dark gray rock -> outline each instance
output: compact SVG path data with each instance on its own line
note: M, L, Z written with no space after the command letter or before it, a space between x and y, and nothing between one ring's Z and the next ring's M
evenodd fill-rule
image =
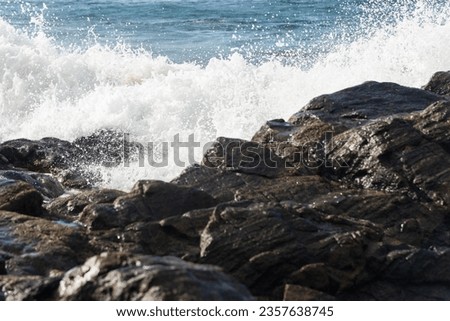
M314 99L299 112L290 118L289 122L295 124L301 123L304 118L316 117L322 121L336 127L338 132L364 125L373 120L392 115L409 113L422 110L433 103L445 99L442 96L423 90L401 86L393 83L380 83L372 81L331 94L320 96Z
M438 72L434 74L429 82L424 88L426 90L430 91L439 95L445 95L449 96L450 94L450 71L446 71L448 72Z
M32 172L45 173L50 173L59 179L65 187L72 188L84 188L91 187L94 175L83 168L84 163L79 162L82 152L72 143L54 138L45 138L35 141L20 139L4 142L0 144L0 156L8 161L8 170L21 170L25 169Z
M21 139L9 141L0 144L0 154L13 166L19 168L25 168L31 171L38 172L51 172L53 168L67 168L70 166L70 162L79 150L74 150L72 143L54 138L43 138L43 139L36 141Z
M384 278L388 280L395 280L410 284L449 284L450 278L450 248L433 248L429 249L411 248L401 250L396 250L391 252L387 255L386 266L384 270Z
M64 219L73 220L78 219L78 215L83 211L86 206L91 205L112 203L117 198L126 194L126 193L118 190L106 189L93 189L70 195L65 195L55 199L45 206L48 212L55 217L59 217Z
M139 222L128 225L124 227L99 230L88 230L87 233L89 237L91 246L95 249L95 253L100 253L104 251L111 252L119 252L139 254L148 254L162 256L176 256L193 262L197 262L199 257L199 244L200 236L196 234L194 229L202 223L207 224L202 218L197 219L194 214L194 218L186 217L181 219L179 216L168 219L168 222L163 221L147 222ZM181 222L178 221L179 217Z
M315 197L319 194L326 194L340 189L339 185L326 179L315 175L299 176L289 176L269 179L261 176L228 171L200 166L194 166L189 168L176 179L172 182L178 185L192 186L202 190L206 190L214 197L222 202L227 202L235 200L253 200L258 202L291 200L305 202Z
M284 176L295 173L293 166L279 156L270 149L258 143L237 139L232 139L219 137L205 154L203 159L202 164L207 167L233 171L246 174L257 175L270 178Z
M27 183L31 185L44 197L48 199L56 198L64 193L64 189L62 185L52 176L47 174L31 172L26 171L10 170L0 170L0 180L9 180L22 181Z
M389 253L406 249L423 251L431 246L448 247L447 218L450 190L448 117L450 104L443 97L421 90L402 87L395 84L371 82L330 95L317 98L287 122L280 120L269 121L257 132L248 146L261 154L270 154L281 160L274 171L266 166L253 166L250 171L240 164L246 159L246 141L222 138L207 152L202 166L193 166L173 182L182 185L191 185L207 191L225 203L212 210L208 224L201 234L200 262L219 265L247 285L254 294L262 298L281 298L283 294L282 284L290 284L294 290L288 292L291 297L322 295L329 297L343 298L370 283L386 270ZM170 226L183 234L196 235L208 216L206 209L197 228L171 219ZM401 282L401 271L389 283ZM419 286L431 287L432 279ZM321 160L325 161L316 168L313 163ZM408 258L403 257L400 262L407 265ZM438 259L445 266L445 260L440 255ZM419 266L428 259L421 257ZM445 273L441 267L437 274ZM303 162L312 158L312 163Z
M234 200L236 191L241 188L244 188L248 185L260 186L269 180L267 178L256 175L250 175L218 168L214 168L198 165L189 167L178 177L171 182L181 186L191 186L206 191L220 202L226 202Z
M329 158L343 160L347 166L336 166L329 171L335 179L343 180L357 187L378 189L389 191L402 191L415 198L427 201L431 200L440 205L450 204L450 162L449 153L436 142L427 138L409 122L398 118L394 118L383 121L379 121L335 136L330 144Z
M444 300L446 301L450 300L450 286L443 284L437 284L419 285L404 283L394 283L382 280L377 280L366 285L354 291L341 296L339 300L361 300L366 301L370 300L385 301L440 301Z
M79 264L92 254L88 239L81 229L75 225L69 225L62 222L52 222L41 218L37 218L16 213L0 211L0 252L6 253L8 256L4 263L4 268L7 275L49 275L50 272L61 271L65 271Z
M181 235L185 236L186 238L190 238L198 240L203 230L208 223L209 219L211 215L211 209L200 209L187 212L181 216L170 217L162 220L158 223L165 229L170 229L174 230Z
M250 300L254 299L245 287L223 273L217 267L188 263L173 257L163 257L128 255L121 253L104 253L86 260L85 264L66 273L60 284L58 293L61 300L181 300Z
M0 155L0 170L7 170L11 168L11 164L10 166L8 159L1 154Z
M133 188L130 193L116 198L112 204L92 204L85 207L80 215L80 221L91 229L98 230L125 226L137 222L159 221L163 218L180 215L191 210L212 207L218 203L214 198L207 193L197 189L173 184L160 181L139 181Z
M336 279L334 284L326 284L323 289L312 288L329 292L347 289L355 283L362 282L366 279L362 269L367 259L365 253L368 246L381 240L383 234L382 227L362 220L343 218L338 219L334 217L292 202L276 203L248 203L220 205L215 210L201 237L201 262L220 266L246 285L254 295L281 299L283 283L305 285L300 283L304 279L294 278L290 275L300 267L315 262L326 262L327 268L336 270L341 277Z
M283 299L285 301L330 301L335 300L335 297L322 292L305 287L297 285L286 284Z
M296 174L309 175L322 175L322 168L346 165L345 161L339 158L330 159L328 150L333 137L348 130L366 125L376 120L380 120L395 115L400 116L424 109L432 103L447 99L441 96L423 90L405 87L391 83L368 82L361 85L353 87L331 94L318 97L314 99L300 111L291 117L288 122L281 119L267 122L253 137L252 141L260 144L260 149L268 149L277 156L282 158L288 166L296 169Z
M7 276L0 277L0 300L11 301L35 301L50 300L54 299L55 294L58 288L61 277L52 277L30 276L18 276L11 275Z
M84 189L93 187L100 179L99 174L93 170L88 168L87 165L102 165L110 167L114 166L118 166L123 159L123 133L103 129L95 132L92 135L76 139L73 143L55 138L45 138L35 141L24 139L11 140L0 144L0 170L14 169L27 169L28 171L44 173L51 173L58 178L65 187L70 188Z
M42 214L42 208L43 198L40 193L29 184L24 182L2 179L0 179L0 210L7 211L11 211L29 215L38 216Z
M307 147L310 144L315 142L318 143L325 141L327 133L333 133L337 132L336 127L319 119L318 117L311 114L306 114L302 116L302 120L295 123L285 122L284 121L282 126L274 126L281 123L274 123L274 121L270 121L260 128L258 132L253 136L252 141L269 146L277 151L281 155L285 154L285 148L287 153L292 153L292 151L297 149L300 153L303 147Z
M35 141L24 139L11 140L0 144L0 152L2 163L8 164L18 168L25 168L31 171L40 172L52 172L64 169L79 169L79 164L101 164L111 166L115 166L119 165L123 158L123 133L105 129L101 129L88 136L78 138L73 143L55 138L50 137Z
M123 161L124 153L124 133L109 129L101 129L88 136L84 136L74 140L73 145L81 151L77 158L77 162L88 164L96 164L108 167L116 167Z
M129 194L116 201L118 203L122 204L126 202L128 197L131 199L135 198L142 199L145 204L154 214L157 219L160 219L171 216L180 215L192 210L211 207L217 204L217 201L206 192L190 187L184 187L160 181L143 180L136 183Z
M403 244L408 248L427 248L433 244L448 245L434 241L439 233L444 240L446 233L439 228L446 226L445 211L437 207L431 208L400 194L385 193L371 190L364 191L349 190L340 192L317 194L315 198L307 199L305 204L288 201L277 203L256 203L249 201L238 203L221 204L213 211L208 224L202 233L200 247L201 262L218 265L247 285L255 296L281 299L282 284L299 285L334 296L349 292L385 271L390 251L396 251L398 244ZM408 264L406 256L401 259L404 264ZM400 278L396 276L392 282L398 282ZM447 265L442 259L442 267Z
M427 140L432 141L438 144L450 155L450 102L441 101L431 105L419 114L414 114L411 118L414 124L414 127L420 131L424 135Z
M38 141L18 140L0 143L0 208L15 212L0 212L0 299L17 300L34 299L95 300L239 300L256 298L266 300L450 300L450 230L450 102L447 98L446 73L436 75L425 90L403 87L395 84L370 82L314 99L302 110L286 121L279 119L267 121L250 141L220 137L205 154L202 165L191 166L170 183L155 181L139 181L130 192L91 188L99 177L84 165L116 166L122 159L126 138L116 131L102 130L71 143L49 138ZM63 191L56 178L67 188L78 188L84 191ZM250 291L226 275L220 268L246 286Z
M86 191L73 195L57 198L46 206L49 218L55 220L59 219L68 222L81 223L90 239L90 243L97 253L105 251L126 251L132 253L144 253L158 255L175 255L181 257L187 257L193 260L199 257L199 234L208 221L208 217L204 217L203 214L197 215L196 211L202 212L201 208L208 208L216 205L217 201L206 193L191 187L179 186L158 181L139 181L130 193L105 189Z

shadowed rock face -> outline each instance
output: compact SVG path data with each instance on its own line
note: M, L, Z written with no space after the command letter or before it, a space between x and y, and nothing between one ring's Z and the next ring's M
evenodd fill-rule
M108 166L121 160L119 134L106 130L70 143L51 138L35 141L21 139L0 144L0 214L0 300L249 300L253 299L288 300L450 300L450 103L448 99L448 73L437 73L424 90L403 87L397 84L370 82L316 98L287 121L280 119L269 121L249 140L219 138L205 154L202 164L188 168L170 183L148 180L138 181L130 192L92 187L96 175L85 170L82 164L107 162Z

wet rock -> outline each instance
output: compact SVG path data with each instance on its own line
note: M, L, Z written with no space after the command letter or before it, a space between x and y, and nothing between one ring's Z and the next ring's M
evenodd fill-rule
M112 204L92 204L86 207L80 215L80 221L91 229L105 229L125 226L137 222L159 221L163 218L180 215L191 210L211 207L217 204L217 201L207 193L197 189L189 187L179 186L173 184L160 181L139 181L133 188L130 193L116 198Z
M428 249L412 247L397 246L397 249L391 248L382 264L381 273L373 280L348 292L340 294L339 299L352 300L447 300L450 298L450 288L448 284L449 260L449 248L437 248L433 247Z
M444 101L440 101L430 106L420 113L415 115L411 118L414 123L414 128L418 129L425 137L426 139L434 142L440 145L446 152L450 154L450 102Z
M445 95L449 96L450 94L450 71L446 71L448 72L438 72L434 74L429 82L424 88L426 90L430 91L439 95Z
M6 163L18 168L25 168L31 171L42 172L51 172L55 170L70 169L75 169L81 164L101 164L111 166L117 166L123 158L123 133L106 129L101 129L88 136L77 138L74 142L70 142L50 137L35 141L24 139L11 140L0 144L0 153L2 162Z
M305 115L295 123L284 122L282 126L278 126L274 127L273 122L269 122L260 129L253 137L252 141L262 144L268 148L274 153L299 170L297 164L303 167L303 174L307 173L304 168L309 169L309 173L316 174L314 170L321 166L325 160L325 145L339 129L332 125L327 123L312 115Z
M65 271L79 264L91 255L91 249L86 236L79 227L46 220L11 212L0 211L0 251L5 253L9 256L4 262L6 274L11 275L47 275L53 271Z
M0 170L6 170L10 168L10 165L8 159L1 154L0 155Z
M79 214L83 211L86 206L91 205L112 203L117 198L126 194L126 193L118 190L108 189L93 189L70 195L65 195L55 199L46 206L46 210L53 216L71 220L77 219Z
M208 222L208 213L206 209L192 211L180 216L171 217L161 221L145 222L136 222L125 226L106 229L87 229L86 233L89 237L90 246L95 249L95 253L108 252L121 252L139 254L145 254L161 256L175 256L193 262L198 262L200 254L199 244L201 231L196 230L203 229Z
M441 301L443 300L448 301L450 298L450 287L445 284L437 284L419 285L403 283L398 284L382 280L377 280L379 281L372 282L359 289L355 289L355 291L348 293L339 297L339 300L362 300L369 301L367 300L388 301L425 301L436 300Z
M129 194L115 190L95 190L82 192L74 195L64 196L56 199L47 205L48 217L82 224L88 235L92 246L98 253L104 251L127 251L133 253L149 253L157 255L175 255L181 257L197 258L199 254L198 242L200 230L206 226L208 218L196 214L196 210L191 209L214 206L218 202L206 193L193 188L174 185L157 181L140 181ZM197 235L193 235L194 231L188 228L198 229ZM160 222L160 218L167 218L168 221Z
M234 204L224 204L217 207L201 236L201 262L211 264L219 265L249 287L254 295L282 299L282 284L288 281L290 277L299 267L318 261L326 262L329 266L342 274L351 274L347 279L338 279L336 283L323 289L330 292L347 289L351 285L346 281L351 278L352 284L362 282L365 278L362 268L366 260L364 253L370 243L379 241L382 237L382 228L363 221L346 219L336 220L332 217L294 203L257 203L246 202Z
M205 167L218 168L248 174L257 175L270 178L289 175L289 173L294 173L295 169L288 162L277 155L270 149L258 143L237 139L221 138L217 139L215 143L208 149L204 156L202 163Z
M124 215L122 215L123 212L117 212L112 204L94 204L86 206L80 216L79 221L86 227L91 230L103 230L125 226L135 222L142 221L147 221L149 220L143 212L133 211L128 212Z
M203 230L206 226L208 222L211 215L211 209L201 209L187 212L181 216L171 217L161 220L159 224L164 228L168 229L172 229L183 235L187 238L198 239L198 241Z
M124 133L109 129L101 129L88 136L81 137L74 140L73 145L81 151L77 161L88 164L99 164L108 167L114 167L119 165L123 161L124 153Z
M283 300L286 301L330 301L335 300L335 297L322 292L305 287L296 285L287 284L285 287Z
M290 176L270 179L260 176L233 172L201 166L194 166L189 168L176 179L172 182L178 185L192 186L202 190L206 190L213 196L221 202L227 202L235 200L253 200L258 202L291 200L305 202L319 195L328 193L339 190L340 185L319 176L310 175L306 176Z
M29 215L38 216L42 214L42 208L43 198L39 192L27 183L23 182L4 179L0 179L0 210L7 211L11 211Z
M139 181L132 189L129 195L131 199L135 198L141 198L150 211L156 214L157 219L161 219L170 216L180 215L191 210L211 207L217 204L217 201L206 192L190 187L183 187L160 181ZM126 200L125 197L119 200L121 202Z
M94 173L89 171L84 167L73 167L68 169L59 170L53 174L62 184L66 189L85 190L89 190L95 188L95 184L99 184L100 180L99 176Z
M450 248L441 248L422 249L418 248L409 248L411 249L399 250L390 252L387 256L385 274L385 279L392 279L409 283L410 284L448 284L450 277Z
M261 184L253 184L249 183L235 190L235 201L251 200L257 202L278 202L287 201L308 203L319 195L327 195L335 191L342 190L339 185L318 176L294 176L269 180Z
M285 201L278 203L255 203L249 201L238 203L221 204L212 213L209 223L202 233L200 246L201 252L200 262L219 265L249 287L253 294L262 297L281 298L281 286L285 283L301 286L333 296L354 291L359 285L364 284L386 269L385 264L389 255L399 244L412 247L418 246L429 247L432 242L428 237L445 224L445 213L442 209L425 206L400 194L391 194L368 190L364 191L348 190L344 192L324 194L308 200L305 205L291 201ZM410 218L413 212L416 222ZM408 261L405 255L401 262ZM399 282L397 276L393 282ZM443 259L442 266L446 264Z
M391 83L368 82L361 85L353 87L331 94L318 97L314 99L300 111L291 117L287 122L283 120L275 120L267 122L253 137L252 141L261 144L260 148L267 148L274 154L282 158L291 167L295 168L297 174L307 175L316 174L322 175L321 169L336 166L346 166L345 162L339 158L330 158L328 152L333 137L348 130L363 126L375 120L379 120L395 115L399 116L425 109L429 104L446 99L443 97L424 90L405 87Z
M289 140L293 133L298 128L290 123L285 121L284 119L274 119L276 120L267 121L253 137L252 140L253 142L262 143L268 143L276 141L280 142Z
M123 133L103 129L93 133L92 135L78 138L73 143L55 138L45 138L35 141L24 139L11 140L0 144L0 170L5 169L26 169L29 171L43 173L50 173L59 179L64 186L70 188L85 189L90 188L100 181L100 177L94 168L90 168L91 165L99 165L111 167L116 166L123 160Z
M424 138L422 133L413 127L411 123L402 119L394 118L383 121L379 121L341 134L334 137L330 145L330 159L341 159L345 166L334 166L331 171L336 179L343 180L357 187L378 189L389 191L402 191L414 198L426 201L431 200L440 205L449 204L450 200L450 160L448 152L441 147L437 142Z
M64 188L53 176L41 173L30 172L26 171L10 170L0 170L0 179L6 180L10 180L21 181L26 182L31 185L44 197L50 199L55 198L63 194L64 194Z
M159 181L139 181L130 192L93 188L98 177L87 164L113 166L123 159L120 151L127 139L114 131L102 130L71 143L53 139L36 141L16 140L0 144L0 207L14 212L0 212L0 299L129 300L236 300L256 298L266 300L449 300L450 232L449 204L450 200L450 103L445 93L445 76L437 75L427 89L437 92L403 87L395 84L370 82L314 99L302 110L288 120L278 119L267 121L250 141L220 137L205 154L202 165L191 166L169 184ZM84 191L63 191L56 178L66 187L77 187ZM221 269L242 283L244 287L225 274Z
M150 223L139 223L128 226L123 236L125 241L131 241L135 246L135 253L143 253L164 256L176 256L194 262L198 261L199 253L199 236L192 236L182 233L168 225L163 226L160 222L154 222Z
M222 272L217 267L188 263L173 257L139 256L120 253L104 253L86 260L85 264L66 273L60 284L58 292L60 299L65 300L193 300L252 300L253 298L246 288Z
M0 280L0 301L3 296L3 300L7 301L52 300L59 285L61 278L59 277L22 276L13 276L3 276Z
M0 157L6 159L8 163L6 170L10 170L22 172L25 170L30 172L43 173L50 173L63 185L67 188L80 188L80 189L92 187L92 182L98 180L93 173L85 168L86 163L80 162L80 155L83 155L81 150L71 143L67 141L60 140L55 138L45 138L35 141L20 139L5 142L0 144ZM52 183L54 189L57 186ZM57 192L52 190L51 193Z
M6 270L6 261L11 258L8 254L0 252L0 275L4 275L7 273ZM5 231L0 230L0 240L3 241L4 241L5 237Z
M433 103L442 100L442 96L423 90L401 86L393 83L381 83L370 81L357 86L345 89L332 94L324 95L315 98L300 111L289 119L289 122L294 124L299 123L305 118L315 117L326 123L335 126L338 133L342 131L364 125L373 120L392 115L409 113L422 110Z
M53 138L43 138L43 139L36 141L21 139L9 141L0 144L0 155L1 155L8 160L9 164L17 168L25 168L31 171L49 173L55 168L65 168L69 167L70 162L77 153L79 151L74 149L73 145L69 142Z
M195 165L188 168L178 177L171 182L181 186L191 186L201 190L207 191L208 193L220 202L226 202L234 200L236 191L249 185L260 186L266 182L267 178L256 175L250 175L217 168L212 168L199 165Z

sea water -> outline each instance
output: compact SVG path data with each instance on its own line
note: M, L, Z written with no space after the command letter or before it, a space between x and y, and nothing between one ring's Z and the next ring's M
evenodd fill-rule
M218 0L107 0L86 1L52 0L48 1L0 1L0 141L17 138L39 139L50 136L68 140L90 134L100 129L111 129L129 134L129 138L144 145L170 143L177 139L184 141L193 136L200 147L195 150L195 161L200 163L204 146L220 136L250 139L253 133L269 119L289 117L317 95L328 93L369 80L398 82L403 85L421 87L436 70L450 70L450 1L446 0ZM135 163L125 166L91 168L101 174L103 186L127 189L140 178L171 180L189 164L188 155L182 152L183 167L174 160L173 151L169 151L167 166L159 167Z

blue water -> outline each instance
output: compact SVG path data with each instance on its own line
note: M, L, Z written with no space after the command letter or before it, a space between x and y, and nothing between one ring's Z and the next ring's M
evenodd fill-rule
M59 0L39 1L0 1L0 141L18 138L38 139L51 136L69 140L106 128L129 133L132 140L147 143L173 142L177 134L185 142L191 134L203 146L220 136L248 139L269 119L286 118L298 111L312 98L370 80L396 82L403 85L422 87L436 70L450 70L450 0L197 0L147 0L79 1ZM141 178L172 179L184 169L171 161L167 167L97 168L106 187L127 189ZM203 151L200 147L195 153L196 161L201 161Z
M14 26L32 32L39 28L43 30L59 44L65 46L77 44L86 47L95 42L112 45L122 42L135 48L142 48L156 55L168 56L174 62L189 61L206 61L213 57L226 57L235 51L254 59L269 59L275 56L289 56L292 51L298 51L301 47L306 54L326 49L332 44L326 37L340 37L346 32L357 26L361 17L363 0L270 0L178 0L84 1L52 1L0 1L0 16ZM39 18L34 25L31 18L36 16L44 18L45 24L40 24Z

